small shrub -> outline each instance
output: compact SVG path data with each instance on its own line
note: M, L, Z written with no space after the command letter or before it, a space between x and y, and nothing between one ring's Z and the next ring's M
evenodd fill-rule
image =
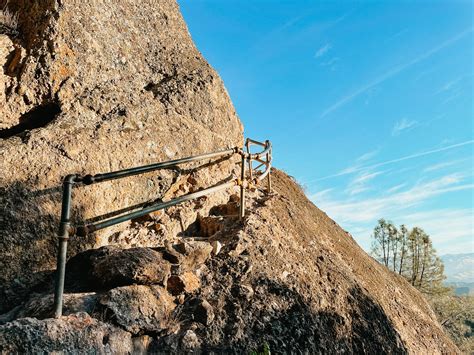
M265 341L262 346L261 349L261 351L252 351L251 350L250 355L271 355L270 347L269 344Z

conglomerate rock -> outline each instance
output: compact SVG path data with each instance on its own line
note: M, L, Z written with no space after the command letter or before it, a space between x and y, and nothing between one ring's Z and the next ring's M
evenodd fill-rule
M0 243L0 313L16 305L42 277L42 271L55 268L56 236L59 215L62 177L70 173L95 174L242 145L242 127L220 78L201 56L191 39L175 0L114 1L52 0L0 0L0 6L19 16L19 34L15 39L0 33L0 157L0 220L2 225ZM183 170L179 179L175 170L108 182L73 190L73 220L79 221L162 197L171 188L175 195L213 184L229 176L235 163L226 161L192 173ZM227 192L222 192L197 202L190 202L178 209L170 209L162 218L162 228L157 228L156 237L142 240L129 235L123 238L115 238L116 232L126 227L126 223L88 237L75 237L70 240L70 254L89 248L115 243L126 246L159 246L162 237L174 236L196 220L195 205L203 211L227 199Z
M34 318L23 318L2 326L0 332L0 353L30 354L39 353L69 353L82 354L86 353L111 354L129 354L134 350L130 333L108 324L99 321L82 312L58 320L54 319L38 320Z
M460 352L444 332L425 298L402 277L391 272L364 252L350 235L308 200L301 188L285 174L273 168L272 173L274 194L268 195L258 192L249 194L247 216L243 224L235 223L223 228L212 237L223 244L221 252L209 259L202 275L202 285L198 291L187 297L174 311L181 326L178 332L157 338L151 345L151 352L179 354L187 351L189 342L182 340L193 339L191 343L204 353L238 353L263 352L266 345L271 352L289 354L324 354L343 353L366 354L455 354Z
M115 322L131 333L136 334L140 332L158 332L167 328L170 321L170 316L175 306L173 302L174 299L163 287L155 286L134 285L116 288L111 290L101 297L100 303L106 307L111 313L110 317Z

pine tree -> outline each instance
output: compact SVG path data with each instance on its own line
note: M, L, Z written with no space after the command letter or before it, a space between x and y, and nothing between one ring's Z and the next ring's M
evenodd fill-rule
M409 231L404 224L397 229L391 222L388 222L384 219L380 219L374 229L372 247L372 255L380 262L392 271L404 276L412 285L427 294L437 294L449 291L442 283L445 278L444 273L444 267L441 259L437 256L430 237L423 229L416 227Z

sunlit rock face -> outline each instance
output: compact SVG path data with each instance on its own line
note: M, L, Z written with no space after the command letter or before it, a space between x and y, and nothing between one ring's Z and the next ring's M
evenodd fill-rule
M0 220L2 224L0 242L0 312L13 307L34 285L43 280L42 272L54 268L56 247L55 235L59 216L62 177L70 173L95 174L237 146L242 144L242 127L220 78L203 58L195 46L174 0L146 1L18 0L0 0L0 8L19 15L18 36L0 34ZM82 220L145 201L160 198L174 184L179 183L181 190L174 189L174 195L219 181L228 176L234 163L224 162L192 175L169 171L105 183L75 190L73 194L74 220ZM71 238L70 255L86 248L108 244L133 245L153 245L156 241L137 237L117 238L114 233L124 229L124 224L87 238ZM157 238L174 235L197 218L190 202L178 218L170 212L162 217L167 222L163 228L157 228ZM203 208L228 199L225 192L213 196L201 203Z

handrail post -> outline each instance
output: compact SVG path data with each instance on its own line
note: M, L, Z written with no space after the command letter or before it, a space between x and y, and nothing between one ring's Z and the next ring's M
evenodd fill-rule
M271 174L269 171L269 174L267 176L267 193L271 194ZM271 168L271 148L270 151L266 154L267 162L270 170Z
M241 220L244 218L245 214L245 167L246 161L245 163L246 158L246 155L243 151L242 155L241 164L240 195L240 203L239 216Z
M65 275L66 262L67 248L67 244L69 237L70 220L71 200L72 187L75 181L76 175L69 175L64 179L63 186L61 216L58 239L59 240L57 260L56 279L54 299L54 314L55 318L61 317L62 313L63 299Z
M252 180L253 176L252 160L250 154L251 154L250 149L250 145L251 143L249 139L247 137L246 144L245 142L246 146L247 152L249 156L248 161L249 177L250 181Z

